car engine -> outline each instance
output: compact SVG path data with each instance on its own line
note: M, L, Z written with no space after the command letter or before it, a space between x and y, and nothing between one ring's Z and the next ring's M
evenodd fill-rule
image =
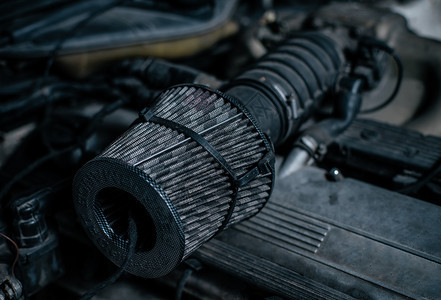
M47 0L29 1L17 0L0 2L0 299L298 299L440 299L441 289L441 2L425 0L392 1L200 0Z

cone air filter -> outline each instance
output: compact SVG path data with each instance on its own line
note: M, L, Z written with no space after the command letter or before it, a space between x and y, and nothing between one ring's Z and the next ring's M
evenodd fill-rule
M140 114L140 119L115 141L100 155L82 167L75 177L73 189L76 209L82 223L91 239L102 252L117 265L122 265L128 250L127 228L129 210L137 225L138 235L136 251L126 270L131 273L145 277L157 277L167 274L201 245L221 230L255 214L263 207L269 197L272 188L274 172L274 161L270 143L258 128L250 115L233 100L220 93L198 86L177 86L166 91L158 98L154 106Z

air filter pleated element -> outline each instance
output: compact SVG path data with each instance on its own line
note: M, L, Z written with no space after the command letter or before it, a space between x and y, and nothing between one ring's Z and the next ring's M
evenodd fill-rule
M145 277L158 277L166 274L219 231L255 214L262 208L268 199L272 188L274 173L274 157L269 141L260 131L249 114L233 100L220 93L198 86L177 86L164 92L153 107L142 112L139 119L101 154L81 168L74 180L74 199L77 212L88 234L100 250L117 265L122 265L128 250L127 226L129 210L137 225L138 233L137 250L127 268L130 273Z

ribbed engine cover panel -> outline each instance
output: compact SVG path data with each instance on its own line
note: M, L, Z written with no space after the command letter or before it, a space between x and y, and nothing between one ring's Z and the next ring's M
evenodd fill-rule
M220 165L210 152L191 137L165 125L152 122L147 118L146 122L137 122L114 142L100 155L88 163L77 173L74 183L74 195L77 212L90 237L102 252L117 265L121 265L127 252L127 219L129 210L133 211L139 234L137 250L127 270L132 273L145 277L156 277L166 274L201 245L215 235L228 215L234 192L234 185L229 174ZM251 117L232 100L221 94L198 86L177 86L164 92L147 114L177 123L190 129L206 140L224 158L238 179L254 168L271 149L269 142L252 121ZM269 197L273 185L274 167L260 174L238 189L235 206L226 228L255 214L263 207Z

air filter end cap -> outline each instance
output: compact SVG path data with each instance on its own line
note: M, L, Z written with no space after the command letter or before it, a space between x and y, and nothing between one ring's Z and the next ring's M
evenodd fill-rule
M147 278L159 277L167 274L181 262L185 248L184 235L180 219L164 191L152 179L135 167L113 158L95 158L84 165L76 174L73 184L73 191L75 208L82 224L89 237L105 256L118 266L122 265L128 252L127 227L128 209L134 210L135 218L139 218L137 224L143 224L142 228L138 227L138 241L135 253L128 265L126 271Z

